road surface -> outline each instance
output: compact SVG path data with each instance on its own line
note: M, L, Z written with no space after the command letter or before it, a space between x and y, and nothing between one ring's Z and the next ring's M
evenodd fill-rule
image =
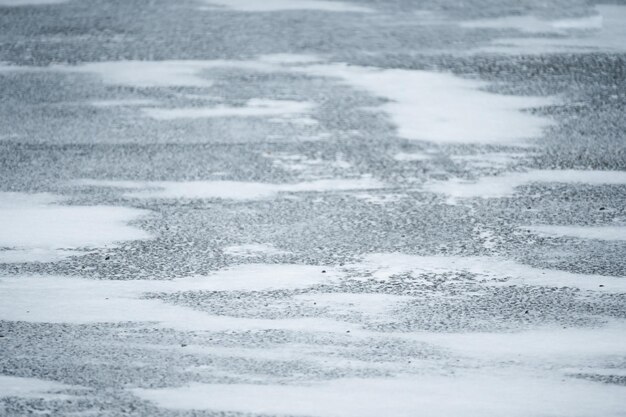
M0 416L228 416L387 417L428 416L618 417L626 415L626 8L624 1L540 0L351 0L0 0Z

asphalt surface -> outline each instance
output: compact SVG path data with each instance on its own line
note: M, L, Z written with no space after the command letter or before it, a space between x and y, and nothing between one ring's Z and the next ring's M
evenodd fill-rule
M598 13L593 1L354 1L366 11L299 10L245 11L211 6L208 2L153 0L138 1L78 0L52 4L0 6L0 197L19 226L0 234L0 376L28 379L0 381L0 416L48 415L133 416L291 415L306 416L626 416L626 181L617 179L626 172L626 51L599 47L583 50L490 52L485 48L507 38L584 38L601 29L594 26L534 33L513 27L469 27L459 23L508 16L535 16L543 22L580 20ZM515 142L446 141L406 138L387 106L394 99L310 69L337 66L431 72L481 82L479 90L495 96L550 97L552 102L519 111L549 122L540 135ZM608 172L603 181L527 181L503 196L456 198L428 187L456 180L474 183L484 177L548 170ZM142 86L151 69L135 69L131 81L115 79L119 67L85 71L85 64L129 61L229 61L184 72L188 82ZM159 119L149 109L267 109L255 107L255 99L314 103L296 116L237 115ZM149 194L152 189L195 181L220 182L235 197ZM91 230L106 214L96 214L81 231L70 225L97 206L144 210ZM242 285L161 287L151 281L211 280L226 271ZM34 249L41 233L55 259L10 260L1 254ZM241 188L243 182L277 185L267 196L251 197ZM31 220L56 205L81 208L40 222ZM310 284L279 284L283 266ZM351 180L351 186L305 185L319 180ZM72 233L86 233L85 244L62 243ZM276 53L283 60L268 70L259 64ZM44 204L27 198L44 192L58 200ZM568 226L568 231L537 232L536 226ZM117 299L113 307L89 303L98 298ZM37 389L33 379L66 384ZM113 235L103 244L90 242L97 233ZM114 235L117 228L129 228L130 237ZM262 278L277 284L255 285L256 273ZM24 228L25 243L12 243ZM32 279L45 284L28 292ZM118 282L137 281L133 291ZM600 227L600 236L589 237L588 231ZM47 226L58 221L61 226L48 233ZM84 279L85 291L71 290ZM23 385L21 394L6 386ZM62 250L82 251L66 257Z

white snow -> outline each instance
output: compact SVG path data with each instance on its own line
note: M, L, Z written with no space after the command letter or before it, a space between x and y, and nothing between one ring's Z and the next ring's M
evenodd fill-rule
M200 107L176 108L146 108L142 109L145 114L153 119L160 120L190 119L201 118L232 117L268 117L270 116L283 118L288 120L294 116L301 115L310 111L314 108L313 103L287 100L251 99L243 106L228 106Z
M418 340L437 345L455 353L465 356L471 356L486 361L505 361L509 360L524 361L527 365L531 363L539 364L543 366L585 366L592 362L609 361L613 358L621 358L626 352L626 327L623 321L619 321L597 328L574 328L546 327L530 330L510 333L504 332L496 333L478 332L456 333L417 333L410 336Z
M539 225L535 226L524 226L523 228L538 234L543 235L559 237L572 237L582 239L590 239L614 241L626 241L626 226L576 226L570 225L566 226L548 225Z
M433 182L424 186L425 190L446 195L452 198L499 198L508 197L514 194L517 187L535 183L554 183L600 185L626 185L626 172L622 171L548 170L532 170L525 172L512 172L497 176L486 176L474 181L465 180L454 178L445 181Z
M149 211L123 207L107 206L72 206L56 204L57 198L48 194L34 194L3 192L0 196L0 247L9 248L0 252L0 262L23 262L56 260L82 253L81 251L114 245L117 242L152 238L148 233L127 223L148 215Z
M464 272L475 274L479 280L485 280L488 285L523 285L577 288L587 290L626 293L626 279L619 277L573 273L565 271L537 268L518 263L514 261L496 257L478 256L471 257L451 256L428 256L410 255L399 253L379 253L364 256L362 262L349 266L355 270L371 274L371 278L383 281L388 280L397 275L409 274L418 282L427 283L425 274L439 274ZM363 275L364 279L369 276Z
M289 254L289 252L277 249L273 245L269 244L245 244L243 245L235 245L229 246L224 248L224 253L228 255L233 256L247 258L261 256L265 255L270 256L276 256Z
M108 100L95 100L88 103L95 107L100 107L104 108L111 107L134 107L139 106L154 105L158 103L157 101L148 99L121 99L117 100L112 99Z
M610 417L622 415L626 404L626 386L608 385L574 379L540 378L528 375L503 375L495 372L491 375L465 373L452 377L427 375L397 378L370 378L338 379L301 385L195 384L176 388L132 390L140 398L151 401L161 407L186 410L199 409L257 414L323 417L409 417L414 416L439 417L457 416L478 417L584 417L595 415Z
M626 52L626 5L596 5L598 15L581 21L571 20L556 22L555 30L572 29L586 29L580 33L568 31L567 36L556 37L543 37L498 39L492 42L492 45L478 49L479 52L489 52L513 54L573 53L580 53L601 51L602 52Z
M406 161L425 161L430 160L434 157L429 154L420 152L410 153L401 152L394 155L393 158L397 161L405 162Z
M332 65L313 65L306 67L292 69L318 76L336 78L353 87L363 90L388 101L379 107L388 114L398 130L398 135L403 138L444 143L519 144L523 144L523 140L541 136L544 129L553 124L550 119L530 114L523 111L531 108L554 104L556 99L548 97L532 97L495 94L483 90L488 84L484 82L457 77L452 74L415 70L383 69L337 64Z
M291 10L315 10L329 12L350 12L367 13L372 11L371 9L351 3L338 1L326 0L264 0L260 1L256 0L203 0L208 4L222 6L236 11L253 12L267 12Z
M282 193L317 192L327 192L372 189L380 188L384 186L380 181L367 177L355 179L338 179L320 180L287 184L278 184L251 182L223 181L202 181L180 182L167 181L155 182L120 181L92 180L81 180L74 183L79 185L101 187L110 187L135 190L125 194L129 197L140 198L159 198L172 199L179 198L202 199L218 199L251 200L272 198Z
M68 385L57 382L33 378L0 375L0 398L7 397L33 398L54 399L68 399L72 396L64 394L59 394L58 391L81 389L82 387Z
M531 33L556 33L561 34L568 30L590 30L601 29L603 26L603 17L600 15L595 15L569 19L561 19L555 20L541 19L534 16L508 16L490 19L480 19L461 22L459 26L467 28L514 29L524 32Z
M138 322L156 322L158 326L187 331L230 331L276 329L302 331L335 332L344 333L355 326L321 318L297 318L276 320L212 315L186 307L166 303L158 299L142 298L147 293L172 293L184 291L255 291L304 288L340 279L344 274L332 268L307 265L281 264L244 264L221 270L211 275L165 281L151 280L94 280L68 277L38 276L0 277L0 320L57 323Z

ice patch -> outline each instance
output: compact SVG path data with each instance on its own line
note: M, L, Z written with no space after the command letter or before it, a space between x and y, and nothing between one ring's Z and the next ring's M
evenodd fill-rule
M203 107L175 108L170 109L162 108L146 108L142 109L145 114L153 119L160 120L190 119L201 118L232 117L264 117L273 116L288 120L294 116L300 115L311 111L314 107L313 103L285 100L251 99L243 106L225 106Z
M159 406L172 409L226 411L256 414L325 417L406 417L418 415L434 417L441 416L502 417L584 417L595 415L610 417L622 415L626 404L626 387L601 384L573 379L564 381L559 378L539 378L525 375L515 376L498 374L486 375L464 373L453 377L425 375L392 379L341 379L312 383L304 385L193 384L185 387L156 389L134 389L134 394Z
M367 13L372 12L372 9L350 3L338 1L316 0L265 0L261 1L255 0L203 0L208 4L222 6L236 11L253 12L266 12L296 10L315 10L329 12L348 12Z
M0 398L12 397L29 398L40 398L48 400L51 399L61 400L70 398L73 396L58 393L59 391L81 389L83 387L68 385L53 381L44 380L33 378L0 375Z
M522 285L577 288L587 290L613 292L626 292L626 278L597 275L579 274L557 270L536 268L513 261L495 257L428 256L409 255L400 253L382 253L366 255L361 263L349 266L363 273L362 279L371 278L376 280L385 281L397 276L409 274L418 282L429 284L423 275L430 274L446 274L463 272L476 275L477 279L491 285Z
M143 230L128 225L128 223L147 215L148 211L123 207L101 206L67 206L54 204L58 199L48 194L33 194L5 192L0 194L0 249L0 262L30 262L39 261L43 262L57 260L78 254L84 254L86 250L109 246L122 241L148 239L152 237Z
M454 178L444 181L425 184L425 190L446 195L452 198L502 198L512 196L518 187L534 183L554 183L600 185L626 185L626 172L620 171L596 171L574 170L533 170L526 172L512 172L497 176L482 177L475 181L471 181Z
M334 65L313 65L298 69L312 75L336 78L355 88L361 89L389 101L379 107L390 115L392 121L397 127L399 136L408 139L448 143L519 144L524 140L541 136L544 129L553 124L550 119L530 114L523 111L531 108L554 104L555 98L511 96L495 94L482 90L488 83L457 77L451 74L414 70L382 69L336 64Z
M109 187L135 190L125 195L134 198L155 198L174 199L178 198L201 199L213 199L254 200L271 198L283 193L320 192L344 191L382 188L384 184L371 178L363 177L358 179L337 179L321 180L288 184L279 184L227 181L203 181L181 182L164 181L160 182L115 181L97 180L80 180L75 183L84 186Z
M276 256L289 254L289 252L283 251L276 248L270 244L247 244L243 245L235 245L224 248L224 253L231 256L242 257L246 258L262 256L264 255L269 256Z
M520 54L571 53L580 53L601 51L606 52L626 52L626 6L620 5L599 5L595 7L599 15L586 21L566 20L557 23L556 30L571 29L590 29L574 37L571 32L566 36L556 38L549 37L498 39L490 46L478 49L478 51L485 52ZM598 30L589 30L594 28Z
M589 239L613 241L626 241L626 226L571 226L540 225L536 226L524 226L523 228L538 234L557 237L572 237L582 239Z

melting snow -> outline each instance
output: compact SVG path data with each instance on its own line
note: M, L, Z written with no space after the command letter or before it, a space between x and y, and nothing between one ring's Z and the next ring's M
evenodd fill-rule
M0 375L0 398L7 397L33 398L54 399L62 400L71 398L71 395L60 394L57 392L67 390L74 390L81 387L68 385L57 382L32 378Z

